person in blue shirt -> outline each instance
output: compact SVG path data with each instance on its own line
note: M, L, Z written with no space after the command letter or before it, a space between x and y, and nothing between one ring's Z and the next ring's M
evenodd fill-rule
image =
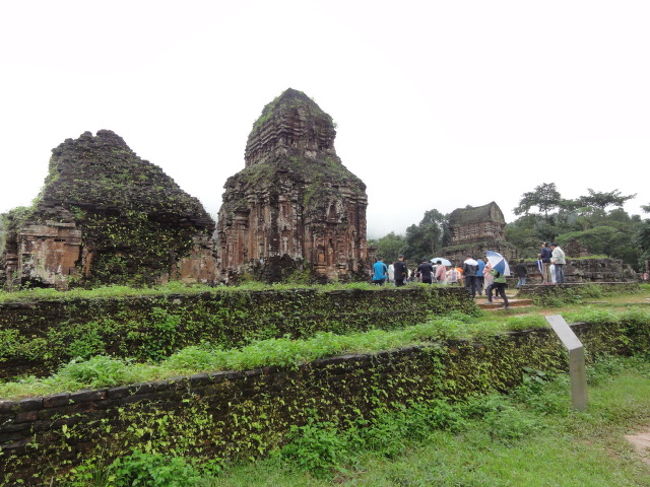
M373 266L373 271L372 280L373 284L379 285L383 285L387 278L387 273L388 269L386 265L381 258L377 258Z
M478 295L482 295L484 286L484 274L485 264L484 260L479 258L477 261L478 266L477 267L475 281L476 292Z

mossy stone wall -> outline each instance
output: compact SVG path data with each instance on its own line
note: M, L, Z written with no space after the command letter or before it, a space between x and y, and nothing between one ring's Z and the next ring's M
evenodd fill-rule
M371 417L374 410L433 398L460 399L470 394L508 390L520 383L527 367L542 371L566 370L567 356L558 339L549 328L482 337L481 342L453 341L364 355L349 355L320 360L294 368L270 367L248 371L207 373L165 381L0 402L0 486L16 485L19 478L27 485L55 485L72 467L85 464L88 468L137 448L169 454L180 454L209 459L218 458L231 459L257 457L282 444L290 425L304 425L309 418L344 425L350 420ZM618 323L614 324L580 324L573 327L585 345L589 362L603 355L632 353L647 349L650 345L647 323ZM631 335L646 341L630 342Z
M141 360L158 360L186 346L207 342L230 347L242 345L255 340L289 335L293 338L308 337L319 331L343 332L393 328L425 321L428 316L456 310L471 313L475 305L463 288L418 286L400 289L388 288L373 290L356 289L323 291L314 288L258 291L218 288L210 292L153 296L50 300L27 302L0 303L0 377L9 377L26 373L44 376L73 358L104 354Z

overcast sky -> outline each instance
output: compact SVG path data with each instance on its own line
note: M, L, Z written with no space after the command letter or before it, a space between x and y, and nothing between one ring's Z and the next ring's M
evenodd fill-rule
M219 207L226 178L243 169L246 138L264 105L290 86L311 96L337 122L336 150L346 166L368 184L368 234L374 238L418 222L432 207L446 213L469 204L475 206L496 200L510 222L521 194L544 182L555 182L563 197L577 197L590 187L599 191L619 190L639 194L625 209L640 214L639 205L650 203L650 40L650 3L646 1L390 1L142 1L0 1L0 155L1 159L0 212L31 203L44 181L51 149L67 138L75 138L87 130L110 129L121 135L138 155L162 167L186 191L199 198L214 217Z

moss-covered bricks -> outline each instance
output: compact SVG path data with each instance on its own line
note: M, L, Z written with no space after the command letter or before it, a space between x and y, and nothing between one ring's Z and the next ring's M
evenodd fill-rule
M161 282L174 277L197 281L214 281L216 264L210 239L214 228L214 223L199 201L181 190L177 184L158 167L138 157L119 136L110 131L100 130L95 137L88 131L75 140L68 139L53 150L45 185L33 206L22 213L8 238L3 259L8 278L13 282L65 287L71 284L128 283L136 284Z
M9 377L24 373L42 375L52 371L72 358L103 354L146 360L159 359L187 346L205 342L231 347L248 343L253 340L287 335L298 338L312 335L318 331L342 332L378 328L388 329L423 322L431 314L445 313L454 310L470 312L475 306L463 288L415 286L406 288L356 289L323 291L313 288L256 291L222 287L209 292L166 295L62 299L0 303L0 377Z
M262 455L282 442L289 426L304 424L308 418L335 422L343 427L349 419L369 418L376 409L436 398L455 400L474 393L485 393L493 390L506 391L520 383L526 369L549 371L566 369L567 357L559 341L548 328L492 336L484 335L479 342L455 340L424 347L412 347L364 355L349 355L314 361L295 368L267 367L250 371L209 373L165 381L0 402L0 469L3 486L15 485L20 477L28 485L49 485L76 464L107 462L112 457L147 448L169 454L186 454L202 458L245 458ZM632 353L647 350L650 345L648 323L620 322L611 324L580 324L573 327L585 345L589 362L603 355Z
M315 279L350 280L362 273L367 279L366 205L367 201L364 183L343 165L334 148L335 129L331 117L301 91L288 89L265 107L249 136L246 148L245 168L227 180L219 215L217 233L220 267L223 279L227 280L245 272L254 273L257 278L272 282L282 281L292 271L312 271Z

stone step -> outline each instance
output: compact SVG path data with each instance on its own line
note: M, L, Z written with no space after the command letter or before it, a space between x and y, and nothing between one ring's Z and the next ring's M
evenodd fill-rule
M503 308L504 304L502 300L495 300L491 303L486 300L482 300L482 302L477 302L478 308L489 310L499 309ZM509 299L509 307L526 307L534 305L532 299Z

